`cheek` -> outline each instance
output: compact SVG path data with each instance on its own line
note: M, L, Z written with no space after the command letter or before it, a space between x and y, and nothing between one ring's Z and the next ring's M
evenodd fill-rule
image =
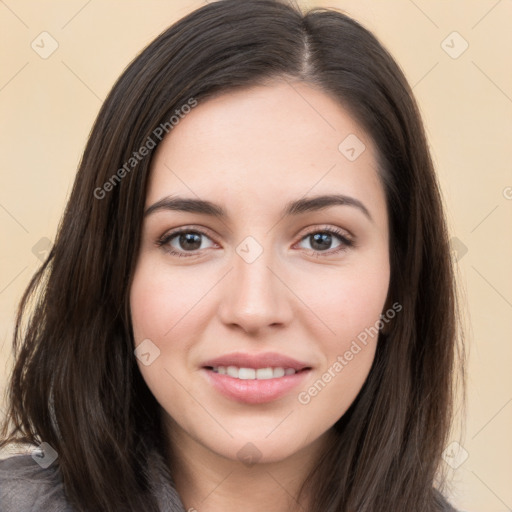
M375 350L375 344L366 346L356 341L347 347L347 350L338 351L326 367L322 368L308 386L301 390L296 398L302 409L302 414L305 420L309 417L314 417L319 425L330 427L345 414L358 395L368 375L374 358Z
M173 404L166 403L169 398L169 390L175 387L176 383L172 376L181 379L179 373L186 371L187 340L193 330L193 312L192 307L198 300L199 290L185 284L179 276L171 276L158 266L142 257L136 269L130 292L130 306L135 346L147 347L150 353L149 364L141 357L137 357L137 363L144 380L157 400L166 407ZM178 392L173 400L178 407L184 407Z
M135 347L142 347L138 350L144 353L151 352L151 358L138 357L137 363L144 379L155 396L164 382L169 386L169 376L166 372L170 367L172 361L180 360L180 352L184 349L179 342L179 331L187 319L185 305L190 309L190 302L186 300L186 293L179 293L175 290L182 290L187 291L187 287L182 287L179 282L174 281L171 290L169 278L156 267L149 264L142 258L135 273L130 293L130 305ZM169 346L172 339L172 352Z
M302 276L300 283L296 282L296 292L313 315L310 322L303 323L312 330L311 334L317 339L323 339L330 349L339 351L350 345L351 340L367 329L377 324L384 308L389 286L389 263L384 259L379 266L361 265L329 270L321 274L317 273L313 281L311 276L306 275Z
M379 320L384 307L388 289L388 274L384 271L372 278L368 274L364 277L353 274L350 278L341 275L337 280L330 279L324 293L317 296L317 309L322 312L322 337L317 330L316 339L320 341L325 358L324 363L310 382L301 390L297 401L305 408L303 412L322 419L320 423L332 425L346 412L359 393L369 373L374 359L379 333ZM326 329L328 325L329 334L325 335Z
M142 257L135 272L130 294L130 307L135 347L149 339L156 356L147 366L140 357L137 361L141 374L155 396L159 399L167 396L169 388L177 384L171 376L183 380L187 374L195 369L190 366L189 353L204 326L210 319L212 312L208 310L206 296L214 284L213 276L203 275L191 267L190 272L173 272L151 259Z
M361 261L361 265L354 265L318 276L315 280L315 288L311 287L311 279L304 278L301 294L305 302L316 315L311 322L305 322L304 325L309 325L311 337L317 340L324 355L324 361L313 381L303 388L297 400L308 409L326 420L333 422L343 415L356 397L367 377L374 359L379 330L379 321L384 308L388 291L390 274L388 258L384 257Z
M197 322L190 322L197 317L199 309L194 307L201 299L208 289L208 281L201 280L196 274L193 279L183 273L170 273L168 268L163 269L142 261L135 273L130 293L130 303L133 327L136 344L146 338L154 339L156 344L161 344L166 339L179 339L178 332L186 328L190 334L191 327ZM197 284L205 282L204 286Z

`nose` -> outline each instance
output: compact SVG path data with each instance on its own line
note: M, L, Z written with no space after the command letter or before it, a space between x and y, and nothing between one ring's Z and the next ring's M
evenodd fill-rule
M280 275L279 269L272 258L265 256L272 251L264 251L256 260L249 263L237 254L234 255L234 267L226 278L222 297L218 311L219 317L224 324L232 328L237 327L249 334L255 334L270 328L282 327L290 322L292 315L292 307L290 300L292 293L286 283L285 276Z

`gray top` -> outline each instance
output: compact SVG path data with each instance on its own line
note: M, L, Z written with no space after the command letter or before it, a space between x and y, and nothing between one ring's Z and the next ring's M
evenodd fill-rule
M74 510L65 498L62 481L56 462L44 469L29 455L17 455L0 461L0 512L70 512ZM177 491L174 487L164 460L162 456L156 452L152 452L149 462L149 471L152 478L154 495L157 499L161 512L186 512ZM436 493L439 510L446 512L457 512L440 494Z
M55 462L45 469L38 464L30 455L16 455L0 461L0 512L73 512L74 508L69 504L64 494L63 485L57 463ZM153 491L162 512L186 512L177 491L174 487L168 473L167 467L162 456L156 452L152 452L149 462L149 471L152 476Z

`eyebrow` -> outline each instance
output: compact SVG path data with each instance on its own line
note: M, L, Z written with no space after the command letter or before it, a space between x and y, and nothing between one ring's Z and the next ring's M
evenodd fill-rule
M355 207L359 210L373 223L373 219L369 211L361 201L353 197L341 194L331 194L329 195L321 195L288 202L285 206L282 212L282 216L292 216L310 212L319 211L330 207L339 205ZM227 219L229 216L223 207L210 201L192 198L174 197L169 196L163 198L147 208L144 214L145 217L158 211L167 210L186 212L207 215L221 219Z

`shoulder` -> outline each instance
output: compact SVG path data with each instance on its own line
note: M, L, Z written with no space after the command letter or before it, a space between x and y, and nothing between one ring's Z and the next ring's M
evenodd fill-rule
M31 456L26 454L13 456L0 460L0 511L5 512L32 512L44 510L46 512L73 512L66 500L58 466L55 462L47 468L41 467Z

